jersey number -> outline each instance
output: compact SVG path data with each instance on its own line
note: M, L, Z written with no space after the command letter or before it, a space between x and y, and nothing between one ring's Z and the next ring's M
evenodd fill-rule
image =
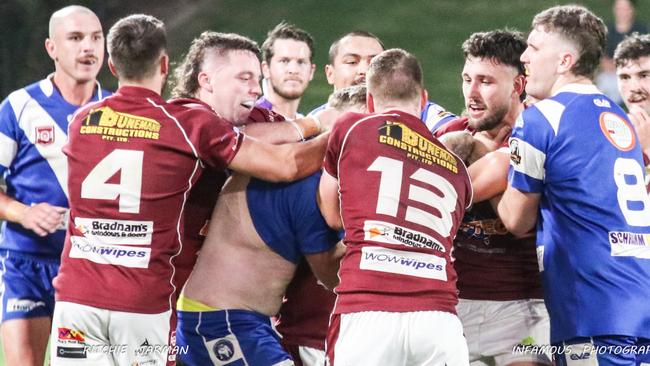
M407 206L405 220L430 228L446 238L450 235L453 224L452 213L455 209L458 195L452 184L441 176L425 169L420 168L411 175L410 179L431 185L437 188L441 193L435 192L413 184L409 185L408 199L432 207L440 213L441 217L415 207ZM377 171L381 173L380 183L377 202L376 213L396 217L398 212L401 190L403 182L403 162L398 160L381 156L377 158L368 168L367 171Z
M142 180L143 152L132 150L115 149L97 164L83 181L81 187L81 197L87 199L116 200L119 196L119 211L127 213L139 213L140 209L140 203ZM108 180L119 172L119 183L107 183Z
M621 210L628 224L632 226L650 226L650 200L644 183L642 166L635 160L626 158L618 158L614 165L614 179L617 186L617 199ZM639 204L644 207L638 208Z

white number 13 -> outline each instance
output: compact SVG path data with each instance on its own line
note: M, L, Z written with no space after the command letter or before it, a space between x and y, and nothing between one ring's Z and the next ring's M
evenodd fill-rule
M425 169L420 168L411 175L410 179L425 183L436 187L442 195L422 187L410 184L409 186L408 199L427 205L435 209L440 213L441 217L415 207L407 206L405 220L430 228L446 238L450 235L453 224L452 213L455 209L458 195L453 185L447 180L441 176ZM398 210L403 177L403 162L395 159L384 157L379 157L369 166L368 171L377 171L381 173L380 185L378 195L376 213L396 217Z

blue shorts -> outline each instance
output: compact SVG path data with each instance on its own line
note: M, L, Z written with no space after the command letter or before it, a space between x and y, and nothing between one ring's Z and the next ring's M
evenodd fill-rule
M644 363L650 363L650 339L627 336L609 335L607 336L582 337L572 339L564 342L553 344L558 351L554 356L556 366L638 366Z
M54 296L55 292L52 283L53 278L57 275L59 268L59 260L39 257L2 249L0 253L0 297L2 301L0 312L0 318L2 322L14 319L23 319L39 317L52 317L54 308Z
M188 351L178 353L179 360L186 366L222 365L233 366L253 365L258 366L285 365L294 365L289 354L281 347L278 334L273 327L270 318L258 313L242 310L223 310L219 311L190 312L178 311L178 321L176 333L176 341L179 349Z

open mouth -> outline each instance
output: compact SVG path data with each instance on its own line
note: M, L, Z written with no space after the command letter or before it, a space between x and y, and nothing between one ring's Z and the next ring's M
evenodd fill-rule
M95 58L86 58L78 60L78 62L84 65L89 66L95 65L97 63L97 59Z
M631 103L639 103L643 102L647 100L647 95L641 94L633 94L632 96L628 98L628 102Z
M241 106L250 110L252 110L255 104L255 101L251 100L247 101L240 103Z

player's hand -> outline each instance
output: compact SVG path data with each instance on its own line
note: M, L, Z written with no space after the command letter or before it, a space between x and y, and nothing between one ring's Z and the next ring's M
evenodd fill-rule
M49 234L53 233L61 227L67 211L65 207L54 206L47 203L40 203L35 205L26 207L19 218L18 222L25 228L33 231L38 235L43 237Z
M631 108L628 115L630 119L633 124L639 139L639 142L643 150L647 156L650 149L650 115L642 107L634 105Z
M341 112L334 108L326 108L316 113L316 117L320 120L321 126L321 132L326 132L331 130L335 122L341 114Z

